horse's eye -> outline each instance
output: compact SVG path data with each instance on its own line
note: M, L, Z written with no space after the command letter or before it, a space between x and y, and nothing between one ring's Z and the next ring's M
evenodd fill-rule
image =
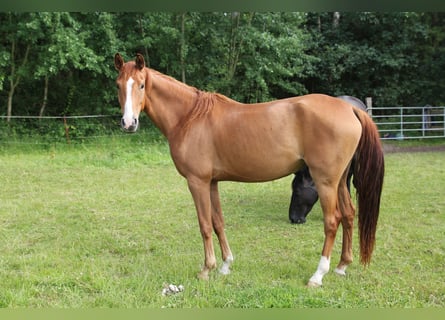
M144 84L141 84L140 87L141 90L144 89Z

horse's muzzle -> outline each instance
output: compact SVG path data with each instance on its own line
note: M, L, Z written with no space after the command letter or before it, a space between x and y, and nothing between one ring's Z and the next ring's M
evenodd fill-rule
M132 133L136 132L138 128L138 119L134 118L132 120L130 124L127 124L127 123L123 117L121 120L121 127L125 132Z
M291 224L302 224L306 223L306 218L304 217L298 217L294 218L291 218L290 220Z
M306 219L307 213L302 215L301 213L295 212L289 212L289 219L291 224L302 224L306 223Z

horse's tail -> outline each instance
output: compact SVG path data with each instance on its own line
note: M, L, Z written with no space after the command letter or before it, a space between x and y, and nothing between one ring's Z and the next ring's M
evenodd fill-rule
M353 168L354 184L357 192L358 204L358 224L360 244L360 260L362 264L366 265L370 263L372 253L374 248L376 228L379 214L380 202L384 176L384 155L377 127L370 117L364 111L354 108L354 112L361 123L362 127L362 133L355 155L355 164Z

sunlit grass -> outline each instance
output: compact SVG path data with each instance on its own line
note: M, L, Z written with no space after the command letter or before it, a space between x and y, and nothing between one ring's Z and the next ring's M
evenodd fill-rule
M364 269L358 262L357 231L354 236L354 252L356 261L349 267L347 277L339 277L331 272L325 276L323 287L315 290L307 289L305 284L316 268L324 239L320 206L316 204L305 225L290 225L287 218L291 177L263 184L221 183L220 188L228 238L235 257L231 275L225 277L214 272L207 283L195 278L203 262L203 249L194 206L185 181L176 171L164 140L145 143L138 136L122 136L85 144L40 146L23 148L3 146L0 156L0 279L0 305L6 307L307 307L408 307L445 306L445 225L444 200L445 180L444 153L387 154L386 159L386 176L375 252L370 266ZM165 283L183 284L186 290L179 294L165 297L160 294ZM338 262L341 246L341 231L337 239L332 260L332 268ZM216 252L219 259L220 252L215 239Z

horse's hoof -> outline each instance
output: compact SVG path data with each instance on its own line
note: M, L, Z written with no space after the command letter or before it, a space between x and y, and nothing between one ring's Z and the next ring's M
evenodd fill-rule
M231 272L229 265L229 264L224 263L219 270L219 273L222 275L229 275Z
M335 268L334 271L337 275L343 276L347 276L346 275L345 269L343 269Z
M317 283L312 281L309 281L306 286L306 287L311 288L317 288L322 286L322 284L321 283Z
M197 276L199 278L197 279L208 281L209 279L209 272L207 271L202 271L200 272L199 272Z
M227 268L221 268L219 271L220 274L226 276L224 275L229 275L231 272L231 270Z

